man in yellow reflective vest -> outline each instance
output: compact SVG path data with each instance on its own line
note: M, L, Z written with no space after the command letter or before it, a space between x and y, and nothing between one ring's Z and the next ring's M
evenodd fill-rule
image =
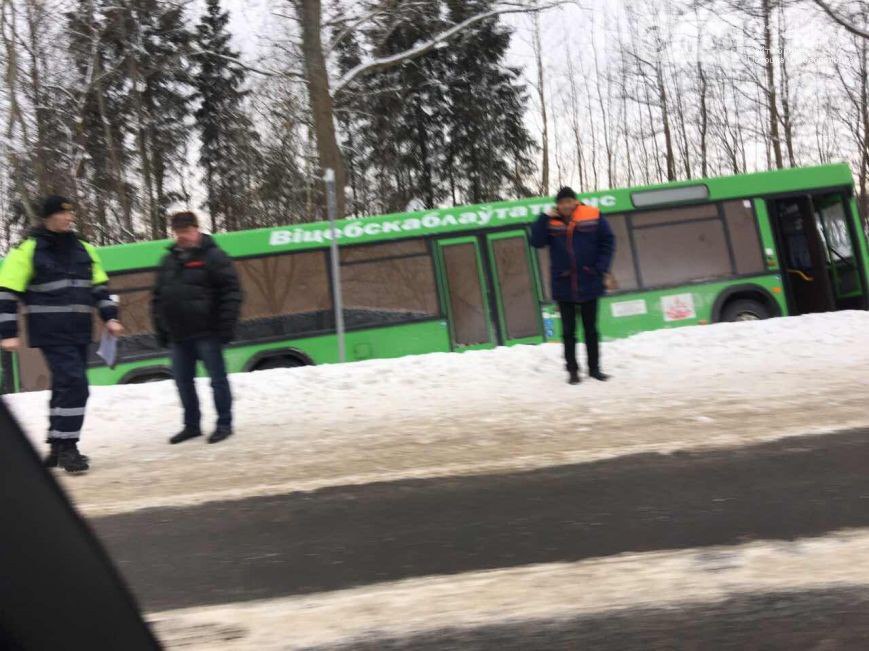
M0 269L0 345L4 350L13 351L19 348L17 305L20 300L26 305L28 345L41 350L52 376L48 441L51 449L45 463L50 467L58 466L71 473L86 472L89 467L88 459L79 452L77 444L80 437L89 392L86 372L88 349L93 334L92 313L96 307L110 334L121 335L124 328L118 320L118 307L109 294L107 286L108 279L94 247L80 238L74 231L75 216L73 202L55 195L45 199L40 212L42 223L31 231L25 241L9 253Z

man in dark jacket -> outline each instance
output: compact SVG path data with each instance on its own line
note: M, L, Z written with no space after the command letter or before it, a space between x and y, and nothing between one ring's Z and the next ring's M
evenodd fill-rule
M218 414L217 427L208 439L209 443L221 442L232 434L232 397L222 350L233 338L239 317L242 295L237 274L230 258L210 236L200 231L196 215L190 212L180 212L171 217L171 227L176 240L159 266L151 305L155 331L161 345L171 344L172 370L184 411L184 429L170 439L170 443L176 444L201 435L199 402L194 383L197 360L201 360L210 376L216 410Z
M0 271L0 336L3 350L13 351L19 348L17 306L20 298L27 307L27 339L30 346L41 350L52 375L48 440L50 452L44 463L50 467L60 466L68 472L77 473L89 470L88 458L79 453L77 445L82 428L89 391L86 372L88 349L93 333L92 313L96 307L109 332L116 336L122 334L123 327L118 320L118 307L107 291L108 277L103 269L95 248L78 237L74 230L74 206L68 199L54 195L45 200L40 212L42 224L31 231L27 239L7 256Z
M600 369L599 336L597 328L598 300L605 292L604 279L609 272L615 248L614 235L606 219L601 216L598 208L580 203L574 191L567 186L558 191L555 208L541 214L532 227L531 244L538 248L549 246L552 296L558 303L561 315L565 358L570 384L580 383L579 366L576 354L576 311L578 306L582 319L590 376L603 382L610 378Z

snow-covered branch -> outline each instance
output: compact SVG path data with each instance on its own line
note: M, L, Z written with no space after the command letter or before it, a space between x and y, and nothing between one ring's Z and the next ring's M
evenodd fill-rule
M198 49L191 49L190 56L195 57L214 57L229 61L250 72L264 76L271 77L284 77L298 79L304 79L304 74L296 71L281 71L269 70L253 66L245 63L237 57L230 56L210 51Z
M501 15L519 13L535 13L566 4L576 4L576 0L553 0L549 2L519 2L499 3L491 10L477 14L441 32L412 48L386 57L377 58L360 64L348 71L333 84L333 94L337 95L358 77L379 70L385 69L409 60L423 56L477 23Z
M815 4L824 10L831 19L851 33L866 39L869 39L869 31L862 29L843 17L832 8L829 3L824 0L813 0Z

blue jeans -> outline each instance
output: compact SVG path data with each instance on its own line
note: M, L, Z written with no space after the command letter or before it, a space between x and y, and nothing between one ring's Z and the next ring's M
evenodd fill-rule
M223 354L223 344L216 337L201 337L173 343L171 347L172 370L184 412L184 426L199 431L201 415L199 403L194 381L197 360L201 360L210 378L215 406L218 416L217 427L232 427L232 396L227 376Z

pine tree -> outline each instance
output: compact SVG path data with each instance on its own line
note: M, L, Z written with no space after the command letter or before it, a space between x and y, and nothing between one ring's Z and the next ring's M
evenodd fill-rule
M76 145L83 153L80 171L79 200L88 206L89 220L98 241L103 241L109 230L134 231L133 215L135 187L128 172L132 155L126 137L130 129L129 79L123 62L127 46L122 29L123 15L99 0L79 0L75 9L68 14L70 55L74 63L76 77L72 86L75 102L82 107L76 128Z
M235 230L256 225L256 198L262 161L259 152L259 140L246 109L245 100L248 93L243 87L246 75L244 69L232 61L239 56L229 45L231 36L227 29L228 13L222 11L219 0L207 0L206 11L197 26L195 43L197 68L194 80L199 107L194 114L200 134L200 162L204 169L204 181L212 229Z
M526 181L534 170L532 155L535 145L523 122L526 102L526 92L519 69L506 66L504 62L510 43L511 31L494 18L481 22L477 27L462 34L449 49L451 76L446 80L451 110L447 127L449 134L449 176L452 180L454 202L479 203L514 196L528 196L532 192ZM451 22L459 22L490 7L492 0L447 0Z
M345 158L353 157L347 164L352 187L354 176L372 198L370 205L377 212L403 211L411 200L418 200L428 207L436 206L446 194L441 174L445 141L444 122L448 108L443 90L443 79L448 73L444 56L437 50L423 57L406 61L394 67L368 76L345 91L336 107L344 136ZM363 35L376 56L386 56L407 50L437 31L442 25L440 0L410 3L384 15L383 23L376 22ZM359 62L359 54L348 45L343 52L339 47L339 69L345 71Z
M166 232L166 218L169 205L178 198L178 194L167 187L171 172L179 173L176 164L184 150L189 131L191 72L189 58L192 35L185 27L183 6L151 0L137 0L130 11L131 23L128 38L135 37L139 47L131 49L129 67L138 118L140 166L144 178L146 217L152 237L163 237Z

